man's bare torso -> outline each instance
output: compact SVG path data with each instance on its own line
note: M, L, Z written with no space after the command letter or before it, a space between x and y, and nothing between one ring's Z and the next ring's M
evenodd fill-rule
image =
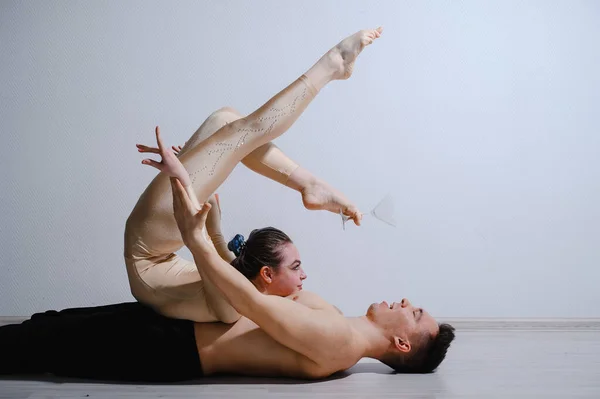
M328 356L327 359L312 359L288 348L273 339L252 321L244 317L232 325L220 323L195 323L196 340L200 358L205 375L220 373L229 373L259 376L279 376L301 378L314 378L325 377L354 365L360 358L354 352L351 346L345 346L343 351L336 351L341 355L334 358ZM287 298L315 310L328 312L332 320L344 317L339 310L314 294L306 291L301 291Z

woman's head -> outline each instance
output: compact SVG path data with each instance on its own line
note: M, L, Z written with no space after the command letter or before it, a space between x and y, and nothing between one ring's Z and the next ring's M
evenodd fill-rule
M246 242L242 235L237 235L229 242L228 247L237 257L230 263L256 285L259 290L271 295L287 296L298 290L302 289L302 283L306 276L301 266L299 253L292 241L284 232L272 227L253 230Z

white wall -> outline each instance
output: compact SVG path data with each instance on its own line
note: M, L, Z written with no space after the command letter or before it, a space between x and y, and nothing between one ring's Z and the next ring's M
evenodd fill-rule
M370 302L408 297L440 317L600 317L600 148L599 7L597 2L361 2L312 2L247 1L3 2L0 6L0 119L1 123L0 316L26 315L42 310L131 300L122 257L124 221L156 170L141 164L134 143L154 143L153 127L158 124L170 144L183 143L212 111L228 104L247 114L304 72L331 46L358 29L385 25L384 36L360 56L352 79L327 86L291 130L275 142L293 158L337 187L367 211L388 191L395 197L397 229L370 219L343 232L337 215L304 210L298 194L239 167L219 191L228 235L272 224L289 233L300 248L308 277L306 285L351 315L362 314Z

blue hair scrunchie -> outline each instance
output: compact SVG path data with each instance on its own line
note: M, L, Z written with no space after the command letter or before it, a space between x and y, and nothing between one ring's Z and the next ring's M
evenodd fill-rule
M240 234L236 234L234 238L227 245L228 249L234 253L236 257L240 255L241 251L246 247L244 236Z

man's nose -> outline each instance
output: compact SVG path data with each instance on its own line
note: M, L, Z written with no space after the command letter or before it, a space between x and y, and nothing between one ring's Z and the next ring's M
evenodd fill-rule
M403 298L401 302L401 307L407 307L411 305L408 299L404 298Z

